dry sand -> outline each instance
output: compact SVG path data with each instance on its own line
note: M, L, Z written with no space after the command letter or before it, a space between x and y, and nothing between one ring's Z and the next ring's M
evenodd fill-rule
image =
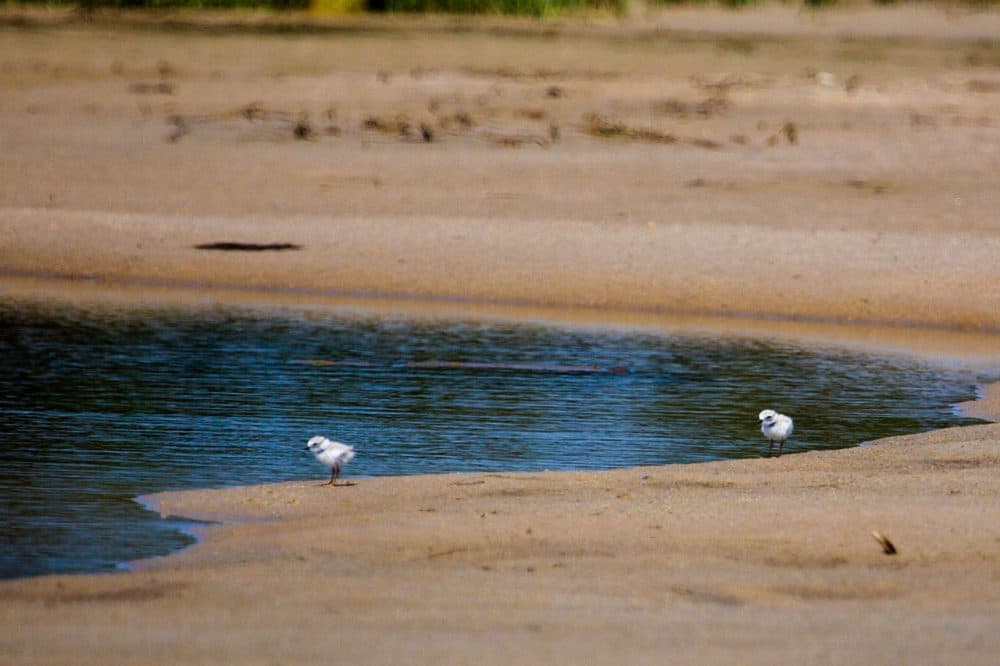
M105 23L0 30L0 273L164 285L222 286L508 303L885 323L1000 331L1000 132L997 41L965 33L996 26L996 14L941 15L938 35L885 39L830 32L836 13L817 19L785 10L784 21L798 32L732 32L732 13L706 12L701 33L679 18L619 25L521 22L361 22L288 32L152 30ZM208 251L193 246L221 241L297 244L301 250L256 253ZM864 32L898 32L909 12L866 16Z
M615 21L402 20L294 21L277 31L270 17L251 35L211 17L209 33L132 18L65 24L61 14L3 14L0 32L0 296L121 302L267 302L662 326L873 345L997 366L1000 323L1000 84L996 13L877 10L813 15L772 8L747 14L685 10ZM198 546L119 575L46 577L0 584L0 660L11 663L338 662L414 663L829 662L996 663L1000 657L1000 424L890 439L872 447L756 460L593 473L466 475L363 479L343 489L296 483L152 497L162 512L221 520ZM300 249L253 252L198 250L195 245L222 241L296 244ZM969 413L997 420L995 387ZM870 531L887 534L900 552L885 556Z

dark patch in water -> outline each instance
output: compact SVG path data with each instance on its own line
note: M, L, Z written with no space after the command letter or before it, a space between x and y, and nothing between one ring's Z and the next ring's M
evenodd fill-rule
M429 360L403 363L402 367L413 369L444 370L469 370L549 373L560 374L628 374L628 369L620 366L612 367L603 367L592 365L565 365L546 363L504 363L445 361Z

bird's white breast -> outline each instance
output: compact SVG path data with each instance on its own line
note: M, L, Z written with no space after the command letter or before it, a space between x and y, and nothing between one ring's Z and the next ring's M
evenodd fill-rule
M779 413L772 423L763 423L761 429L763 434L768 438L774 440L785 440L792 434L793 428L793 422L791 418Z
M315 455L318 461L329 466L343 465L350 461L354 456L354 451L352 446L347 445L327 440L320 445L319 450L315 450Z

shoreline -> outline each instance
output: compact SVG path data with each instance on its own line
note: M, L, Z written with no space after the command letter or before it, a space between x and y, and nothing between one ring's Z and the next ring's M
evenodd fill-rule
M1000 372L997 350L1000 338L996 333L930 327L832 321L811 321L747 316L673 313L591 307L525 305L374 296L333 295L256 289L115 283L96 280L0 276L0 300L59 306L109 308L117 307L182 308L194 309L224 307L262 309L280 313L323 309L348 315L441 319L641 330L669 335L741 337L775 340L795 344L838 347L880 354L901 354L975 366L985 372Z
M958 403L956 406L962 415L992 422L1000 422L1000 381L979 386L977 398L975 400Z
M729 663L737 656L752 663L799 660L817 650L837 661L886 653L886 631L893 630L892 657L935 660L960 654L969 663L990 663L1000 652L996 629L1000 590L990 578L1000 564L995 548L1000 530L990 518L1000 512L1000 424L992 423L879 440L879 445L756 459L585 472L475 473L359 478L352 487L322 488L319 480L153 494L141 500L160 514L208 521L197 544L165 557L135 562L127 573L27 578L0 583L0 627L32 626L33 632L1 640L8 655L99 664L110 648L122 657L162 663L171 659L312 659L333 648L341 661L395 662L405 655L419 663L465 661L546 663L553 652L603 663L651 659L667 650L683 663ZM869 533L875 530L891 539L899 554L886 557ZM243 628L263 612L268 619L256 641ZM483 634L504 637L498 649L482 652ZM41 620L58 612L59 638ZM166 629L184 641L149 642Z
M306 217L284 220L265 217L235 219L32 209L0 210L2 281L37 280L38 288L57 282L90 281L155 290L184 289L267 292L293 300L335 294L351 299L380 294L397 303L408 299L474 306L479 303L535 307L559 307L817 323L839 322L994 333L1000 332L1000 288L982 288L982 282L1000 274L993 258L1000 253L1000 237L989 233L839 229L776 229L756 224L656 223L494 219L435 217L364 219ZM274 242L274 226L283 227L282 237L300 248L289 252L208 252L196 248L207 240L261 238ZM760 262L757 239L795 250ZM960 268L950 260L955 251L964 255Z
M144 564L155 563L175 555L204 541L208 536L203 532L216 526L241 523L240 519L231 515L198 516L173 513L164 508L173 496L180 494L224 492L233 488L206 488L176 491L168 490L136 496L133 500L148 511L160 514L161 518L176 518L205 523L191 527L190 535L197 539L196 543L170 554L145 560L122 561L131 570L141 570ZM485 476L549 474L597 474L627 470L683 467L738 462L731 459L705 462L681 463L670 463L662 465L615 468L597 471L587 470L568 470L537 472L507 471L483 472L448 472L397 476L353 477L360 479L397 479L415 476L458 477L462 476L475 477ZM951 405L960 416L978 419L988 424L1000 424L1000 380L977 386L977 396L974 400L955 403ZM912 433L866 441L838 449L821 451L826 453L880 445L885 442L902 438L913 438L954 429L946 428L918 433ZM298 482L278 482L235 487L240 488L257 488L317 482L323 481L318 477L312 481ZM801 455L820 451L802 451L784 455ZM767 459L763 456L752 460ZM960 428L975 426L956 426Z

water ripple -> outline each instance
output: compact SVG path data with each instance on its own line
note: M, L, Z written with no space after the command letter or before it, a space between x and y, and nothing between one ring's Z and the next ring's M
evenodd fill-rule
M314 311L262 312L241 309L97 311L0 303L0 462L6 472L0 480L0 578L54 572L111 570L119 561L162 554L190 542L191 537L134 504L132 497L161 490L324 477L325 472L303 449L307 437L322 433L357 445L359 455L346 472L352 476L483 470L591 469L760 456L767 448L757 429L756 412L772 405L796 417L796 431L786 450L838 448L885 436L963 423L948 406L973 396L981 376L907 359L833 350L814 351L759 340L677 337L625 331L349 316Z

